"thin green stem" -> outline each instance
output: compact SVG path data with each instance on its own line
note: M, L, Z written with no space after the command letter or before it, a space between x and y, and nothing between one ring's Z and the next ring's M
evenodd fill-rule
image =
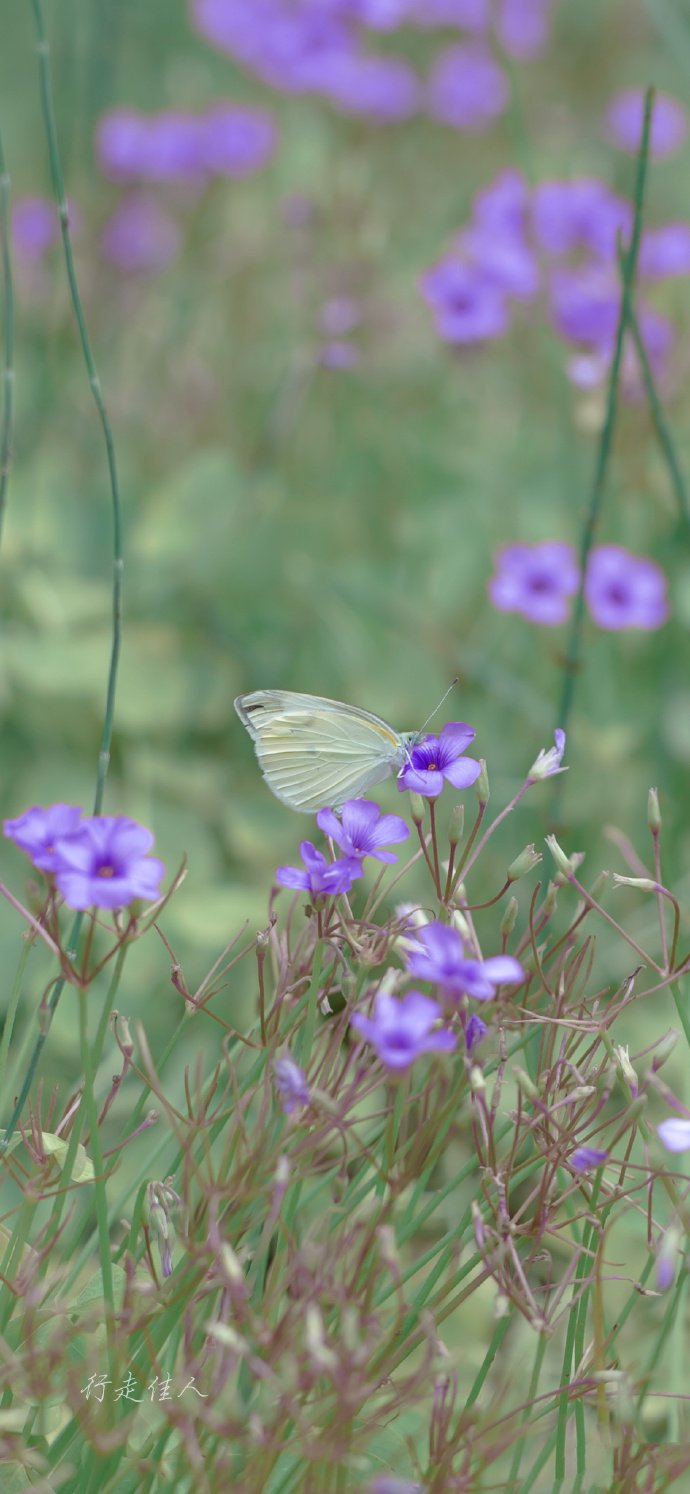
M635 277L640 244L652 114L654 101L654 90L650 88L646 92L641 142L637 160L634 196L634 217L630 245L624 257L622 273L622 297L608 387L606 413L596 458L594 477L580 544L580 583L575 602L569 640L565 655L563 684L557 718L558 726L567 731L573 703L577 675L580 667L585 609L585 580L588 561L601 511L612 450L617 414L625 335L629 325ZM562 779L559 775L554 786L554 821L562 790Z
M687 534L690 534L690 500L669 426L659 398L647 352L633 308L629 309L629 325L639 363L653 426L659 446L665 461L678 506L679 515Z
M10 179L7 169L2 137L0 133L0 258L2 262L3 285L2 294L2 312L4 351L3 360L3 399L2 422L0 437L0 541L2 537L12 456L14 377L14 296L10 244L11 238Z

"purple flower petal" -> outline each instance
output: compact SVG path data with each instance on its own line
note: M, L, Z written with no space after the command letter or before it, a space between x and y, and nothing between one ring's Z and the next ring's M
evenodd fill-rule
M662 1143L667 1150L676 1153L690 1149L690 1120L674 1117L670 1117L656 1126L657 1133Z

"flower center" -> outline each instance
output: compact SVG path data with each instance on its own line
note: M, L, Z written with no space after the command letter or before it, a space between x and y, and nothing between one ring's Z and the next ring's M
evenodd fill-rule
M627 603L628 597L625 587L620 583L612 583L608 589L609 600L618 605L623 605Z
M104 863L98 867L96 875L101 878L113 878L116 874L115 869L111 863Z

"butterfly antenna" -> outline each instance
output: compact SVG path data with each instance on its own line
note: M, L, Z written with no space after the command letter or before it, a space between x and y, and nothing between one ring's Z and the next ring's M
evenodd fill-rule
M453 679L443 696L423 725L420 729L420 734L425 731L426 727L437 713L449 695L459 682L459 675Z

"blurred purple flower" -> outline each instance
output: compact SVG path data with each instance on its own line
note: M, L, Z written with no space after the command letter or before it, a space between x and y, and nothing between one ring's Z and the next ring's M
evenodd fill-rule
M605 259L616 261L618 235L628 236L632 223L632 209L630 204L612 194L605 183L595 178L576 178L568 181L547 181L536 185L533 196L533 221L536 238L543 249L554 255L565 255L579 249L588 250Z
M459 250L466 255L475 270L481 274L487 282L507 295L527 299L531 298L539 288L539 270L535 257L524 241L511 233L500 235L496 229L470 228L460 233L456 241Z
M146 142L147 120L137 110L122 108L110 111L100 119L96 132L96 153L101 170L108 176L115 179L136 178L141 174Z
M354 343L343 340L335 339L323 344L320 350L319 361L324 368L335 370L348 370L357 366L360 360L360 351Z
M638 261L640 274L651 279L661 279L674 275L690 273L690 222L677 222L667 224L655 229L648 229L643 233Z
M499 611L516 612L536 623L554 626L566 620L569 613L569 598L577 592L579 584L579 568L573 547L565 542L555 541L545 541L533 546L515 544L504 547L495 558L495 574L489 579L488 588L490 599Z
M432 308L438 333L446 341L468 344L502 336L508 328L509 318L503 293L472 266L464 264L456 257L447 257L422 274L419 284L422 294Z
M131 819L120 816L94 816L83 821L74 832L56 841L55 881L67 906L81 911L94 906L106 909L122 909L136 899L152 901L158 897L160 882L164 874L164 865L159 859L148 855L154 841L152 832Z
M477 1014L472 1013L467 1020L464 1031L465 1041L467 1052L471 1055L475 1047L482 1041L488 1030L487 1024Z
M618 545L598 546L591 552L585 582L585 596L590 613L595 623L603 629L614 630L633 628L652 630L659 628L668 618L669 612L666 596L666 576L656 563L647 557L634 555Z
M661 92L655 95L650 137L650 154L652 158L660 159L674 154L684 142L688 129L688 117L684 106L677 100ZM641 140L644 109L644 92L640 90L627 90L615 95L605 114L605 124L608 136L618 147L634 154L639 150Z
M334 51L323 60L318 70L318 91L324 94L341 109L347 113L360 114L380 123L394 123L411 117L419 109L420 93L417 75L405 61L389 56L374 57L347 51Z
M675 1153L690 1149L690 1120L677 1117L669 1117L656 1126L657 1133L662 1143L667 1150Z
M473 199L472 226L482 230L488 230L523 241L528 224L528 215L530 204L530 190L525 180L517 171L505 170L489 186L480 190Z
M503 72L488 50L480 42L450 47L439 53L433 66L428 85L428 110L431 116L444 123L460 130L479 133L487 129L506 109L509 98L509 85Z
M439 735L428 735L419 743L410 748L409 761L398 775L398 787L400 791L409 790L428 798L436 798L442 791L445 780L457 789L465 789L475 782L481 771L481 764L474 759L462 756L476 734L475 730L464 723L447 723Z
M304 1072L288 1054L275 1060L273 1064L273 1073L276 1087L280 1096L284 1113L289 1114L299 1106L309 1105L310 1101L310 1092Z
M612 347L620 314L621 292L614 273L603 267L591 265L583 269L574 270L561 268L552 272L550 283L551 315L557 331L570 341L608 348Z
M481 34L488 29L491 17L490 8L491 0L412 0L412 17L418 25L430 27L456 26L470 33Z
M102 247L105 257L123 271L147 274L162 270L176 257L180 246L181 234L178 225L168 212L151 196L133 193L124 197L104 227L102 238Z
M406 1479L402 1479L392 1475L383 1474L376 1477L367 1487L367 1494L424 1494L423 1487L420 1483Z
M407 19L414 4L414 0L345 0L344 11L362 24L375 30L386 31L394 30Z
M439 985L444 993L457 997L466 994L481 1001L495 998L497 987L503 984L519 985L524 979L524 971L517 960L507 955L501 955L484 960L465 958L462 938L456 928L434 921L416 930L414 936L418 947L407 954L407 968L411 974Z
M204 168L213 174L240 177L250 174L266 164L275 150L277 139L276 126L270 114L263 109L225 104L219 104L199 118L199 157Z
M205 168L202 156L202 139L199 118L191 114L170 110L147 116L130 109L116 109L105 115L100 121L96 135L97 156L102 170L110 178L167 181L189 180L203 176Z
M307 891L313 899L341 894L349 890L353 881L362 876L362 866L358 859L352 858L331 862L307 840L300 843L300 852L305 869L288 866L279 867L276 873L276 880L281 886Z
M517 59L526 60L537 57L548 44L550 15L552 0L501 0L496 25L496 35L506 52Z
M576 1149L570 1156L569 1160L572 1167L578 1171L585 1171L593 1169L604 1163L608 1157L608 1153L604 1150L587 1146L583 1146Z
M342 807L340 820L331 808L324 808L317 813L316 819L320 829L349 857L361 858L368 855L382 862L395 863L398 859L395 853L381 848L390 843L398 843L407 839L410 833L408 826L400 816L382 813L379 805L371 800L347 800Z
M39 260L57 239L59 235L59 227L55 207L51 202L39 197L26 197L17 199L13 202L11 219L13 248L18 259Z
M53 872L58 864L58 856L55 848L57 840L78 830L82 814L82 808L58 802L45 809L39 806L34 806L15 819L6 820L3 826L4 834L29 856L35 867L43 871Z
M330 299L322 306L319 317L319 325L322 332L331 337L340 337L353 331L361 323L361 310L359 304L353 297L342 295Z
M457 1040L454 1034L446 1029L430 1030L442 1014L437 1002L412 989L400 1001L380 989L375 996L373 1019L356 1012L351 1018L351 1024L375 1047L380 1060L390 1068L401 1069L408 1067L419 1055L432 1050L449 1051L456 1047Z

